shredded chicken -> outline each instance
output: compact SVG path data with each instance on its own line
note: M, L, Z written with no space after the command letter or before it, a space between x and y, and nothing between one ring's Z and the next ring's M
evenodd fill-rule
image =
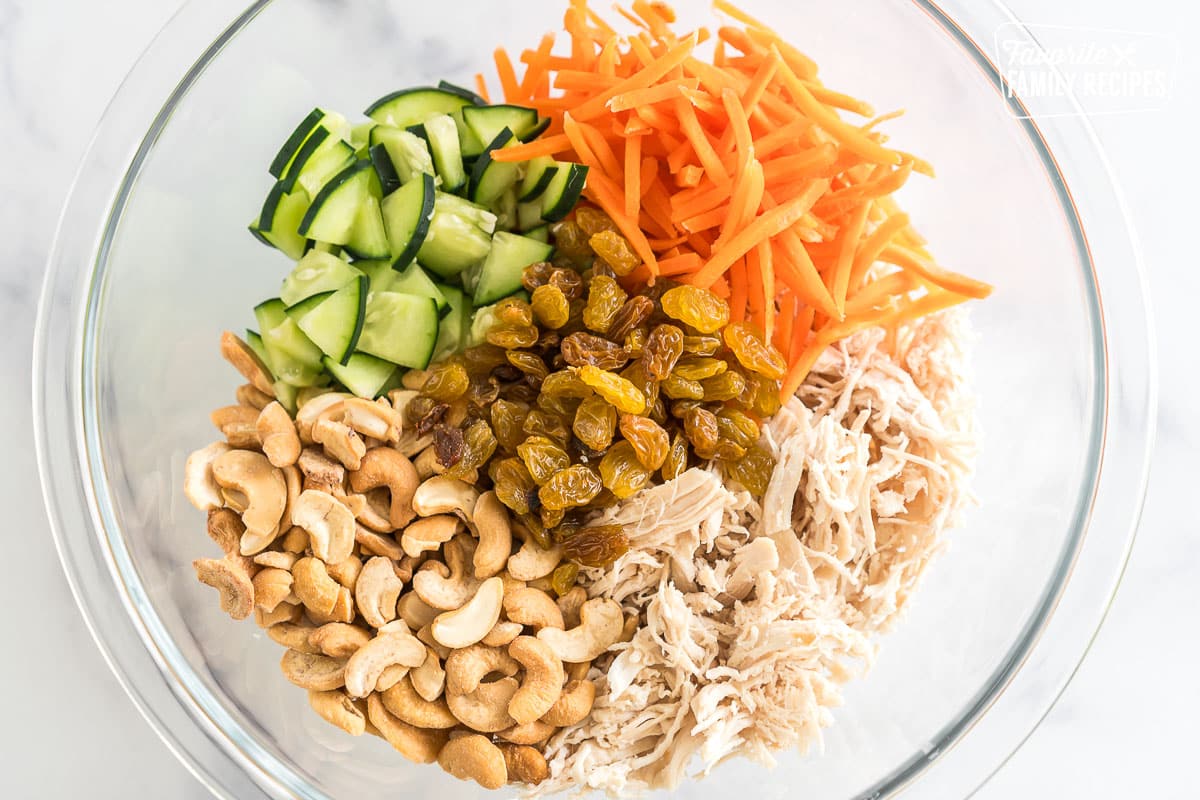
M595 663L590 675L599 690L590 718L555 735L546 751L551 777L530 793L602 791L617 797L676 787L687 775L703 776L722 760L737 754L770 766L775 750L811 747L833 720L831 709L840 703L840 684L864 672L874 658L875 636L893 626L969 496L967 488L975 448L972 400L966 388L963 317L954 311L929 318L900 333L885 351L883 331L867 331L824 352L806 383L764 429L764 443L778 460L761 505L737 485L724 485L718 470L691 469L675 481L643 492L604 513L601 521L624 526L632 549L607 570L586 570L589 595L611 597L642 620L635 637Z

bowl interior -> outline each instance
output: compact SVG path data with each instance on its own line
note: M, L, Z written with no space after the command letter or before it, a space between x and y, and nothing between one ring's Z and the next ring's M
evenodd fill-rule
M528 0L517 13L487 13L487 25L464 21L454 4L295 0L268 5L229 41L172 111L109 228L111 246L99 270L84 350L93 403L85 410L98 505L129 560L123 579L166 667L224 745L275 776L280 788L297 795L343 797L400 789L452 798L478 794L434 768L416 769L371 736L355 741L326 725L278 671L279 647L250 624L234 626L192 574L191 560L212 555L201 517L181 495L182 466L188 452L215 439L207 413L230 402L237 377L217 356L218 333L252 325L252 303L275 293L289 262L254 241L244 229L270 185L265 168L283 136L313 105L352 112L392 89L446 78L465 85L476 71L490 72L490 53L498 42L518 53L561 19L561 1ZM897 145L934 161L938 180L915 179L905 191L905 205L943 263L996 284L996 296L970 311L976 332L974 369L984 441L974 488L979 500L931 570L905 621L885 638L871 675L849 686L821 753L782 754L773 773L741 761L725 764L704 782L684 786L681 797L727 796L751 779L765 797L785 797L801 786L809 797L843 798L890 788L965 725L994 694L1039 627L1065 576L1093 484L1102 380L1095 290L1059 187L990 82L958 41L915 5L873 0L851 4L750 0L742 4L819 61L826 83L874 102L880 112L906 107L908 115L887 125Z

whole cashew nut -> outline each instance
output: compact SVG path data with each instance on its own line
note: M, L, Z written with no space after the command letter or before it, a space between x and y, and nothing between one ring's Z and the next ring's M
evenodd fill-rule
M342 487L345 477L345 467L336 461L326 456L321 448L313 446L303 449L298 459L297 464L303 474L305 481L329 488L329 493L333 493L334 487Z
M432 516L440 514L455 513L465 520L470 521L473 517L475 506L480 493L470 485L463 481L442 476L433 476L419 485L412 499L412 507L419 516Z
M287 488L283 474L278 470L260 453L242 450L232 450L217 457L212 464L213 477L222 488L236 490L246 497L248 504L242 516L246 530L241 543L242 555L253 555L266 549L279 533L279 527L287 499Z
M456 648L463 648L480 641L495 625L499 618L502 606L503 594L503 582L499 577L493 577L484 582L471 600L457 610L445 612L437 617L431 625L431 632L435 640L447 647Z
M406 527L401 537L401 546L405 554L416 558L426 552L437 550L461 529L462 524L458 517L445 514L416 519Z
M323 445L327 453L338 460L349 470L356 470L360 468L362 459L367 451L366 445L362 439L353 429L341 422L322 417L312 426L312 435L315 442Z
M589 680L570 680L563 689L560 697L554 704L541 718L542 723L555 727L567 727L577 724L587 717L593 707L596 691L595 684Z
M427 653L425 645L410 634L396 631L380 634L351 656L346 665L345 681L348 693L353 697L365 697L374 690L378 679L387 667L395 665L411 668L420 666L425 660Z
M382 693L383 704L391 714L402 721L420 728L431 729L447 729L456 727L459 723L444 700L438 699L431 701L426 700L417 693L407 675L393 686Z
M342 413L344 401L354 396L347 393L326 392L315 396L300 405L296 417L296 423L299 436L305 444L315 443L313 428L320 419L330 419Z
M467 553L469 537L464 536L451 539L444 547L445 563L433 561L426 562L412 580L414 590L425 603L440 610L451 611L460 608L476 594L481 583L474 578Z
M576 586L557 599L557 604L562 614L565 628L572 628L579 625L581 607L588 598L586 590L580 586Z
M281 659L281 667L286 678L294 684L302 688L320 691L329 691L343 687L347 662L322 655L306 653L295 650L288 650Z
M229 559L198 559L193 562L197 577L201 582L218 590L221 608L235 620L242 620L249 616L254 609L255 595L254 588L251 578L242 565Z
M361 525L356 525L355 532L355 540L365 554L383 556L397 562L404 558L405 554L400 545L391 537L370 530Z
M333 658L346 659L352 655L371 641L371 634L360 626L344 623L326 623L312 631L308 637L309 643L323 654Z
M272 640L290 650L311 655L320 655L320 650L310 642L310 635L315 629L312 625L293 621L294 622L280 622L271 626L266 629L267 634Z
M546 740L555 732L556 728L540 720L534 722L516 725L498 732L498 737L510 743L521 745L534 745Z
M520 687L510 702L508 712L518 724L532 722L548 712L561 695L564 681L563 664L546 643L531 636L520 636L509 645L508 654L525 668L525 677Z
M519 551L509 558L507 564L509 573L513 578L524 581L532 581L550 575L562 560L562 549L557 545L548 549L544 549L531 537L523 543Z
M565 629L563 614L554 599L540 589L525 587L507 593L504 597L504 610L508 619L523 626L528 626L538 630L545 628Z
M379 629L396 618L398 600L404 584L396 575L391 560L377 556L369 560L363 567L356 585L355 594L359 610L368 624Z
M311 612L322 617L332 615L340 593L345 589L329 576L324 562L314 557L306 557L298 560L291 571L294 579L293 589L303 605Z
M417 763L433 763L448 740L449 734L446 730L421 729L403 722L395 717L384 707L381 696L377 693L372 693L367 699L367 712L369 721L379 732L382 737L406 758Z
M397 604L397 612L411 630L420 630L430 625L439 614L439 610L428 605L414 592L408 592L400 597Z
M210 512L223 507L224 503L220 488L213 475L212 466L216 459L233 449L226 443L218 441L190 454L185 463L184 494L198 510Z
M256 608L254 614L256 623L260 628L268 629L283 623L297 623L303 615L301 606L282 603L273 612L265 612L260 608Z
M243 384L235 389L235 397L239 405L243 405L252 407L261 410L274 401L274 397L258 389L251 384Z
M505 647L521 634L523 627L520 623L501 619L481 641L484 645L492 647Z
M309 490L301 493L292 510L292 523L303 528L308 532L310 545L315 556L329 564L341 562L351 555L355 541L355 520L349 509L334 497L322 492Z
M511 554L512 542L511 523L507 509L499 499L494 491L488 491L480 495L473 512L473 522L478 534L479 544L474 554L473 563L475 577L480 580L492 577L503 570Z
M530 785L536 785L549 778L549 768L545 758L538 750L531 746L508 744L500 744L499 746L505 761L509 782L515 782Z
M257 572L252 579L254 599L256 606L267 612L273 611L292 594L293 578L292 574L285 570L273 567L267 567Z
M446 697L448 706L457 719L470 728L481 733L493 733L512 727L515 723L507 711L508 704L520 686L514 678L503 678L493 682L480 684L473 692L466 694L456 694L447 692Z
M402 415L395 411L389 402L383 400L373 401L362 398L355 397L344 400L344 422L361 435L384 441L393 443L398 441L403 423Z
M584 603L580 610L581 625L565 631L546 627L537 633L537 637L548 645L561 661L571 663L591 661L607 650L620 639L624 623L624 618L619 604L609 598L594 598Z
M392 530L400 529L416 516L413 505L413 499L420 483L417 472L409 459L396 450L386 447L376 447L362 457L359 468L350 472L350 483L353 491L363 493L386 486L391 496L388 520Z
M441 660L433 648L427 646L427 656L422 665L411 670L409 676L412 685L417 694L427 701L434 701L443 694L445 683L445 672L441 664Z
M502 649L475 644L470 646L452 651L445 663L446 681L446 693L451 694L467 694L476 690L487 675L494 673L499 673L506 677L514 677L520 669L520 663Z
M352 736L360 736L365 732L366 718L362 712L345 693L339 690L325 691L308 690L308 700L313 710L324 719Z
M272 465L279 468L294 465L297 461L301 452L301 443L292 418L278 401L274 401L260 411L255 421L255 430L260 441L263 451Z
M225 331L222 335L220 344L222 356L259 391L274 397L274 383L270 372L248 344L231 332Z
M473 734L456 738L448 742L438 756L438 762L447 773L461 780L473 780L485 789L500 789L508 782L508 774L503 752L485 736Z

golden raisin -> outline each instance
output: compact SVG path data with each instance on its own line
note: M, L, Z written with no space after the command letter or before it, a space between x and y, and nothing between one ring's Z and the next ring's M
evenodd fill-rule
M517 514L529 514L536 502L537 486L520 458L510 457L497 462L491 472L494 488L498 498L504 505Z
M647 337L642 359L647 374L659 381L665 380L671 373L684 350L685 336L677 326L666 324L656 326Z
M649 418L631 415L622 415L620 419L620 430L623 437L632 447L638 459L645 468L652 471L660 468L666 460L670 446L670 437L663 428Z
M631 414L642 414L646 408L646 398L643 392L627 379L613 373L602 370L594 366L587 365L580 368L578 372L580 379L621 412Z
M590 237L604 231L616 231L617 227L611 218L601 209L586 205L579 205L575 211L575 223Z
M574 221L568 220L551 225L551 229L557 253L576 263L584 263L594 255L588 243L588 234Z
M584 280L577 270L557 268L549 275L548 285L558 288L569 301L579 300L582 296L584 287Z
M681 433L677 432L673 438L667 457L661 469L661 475L664 481L669 481L678 477L687 469L688 455L687 441Z
M750 324L743 322L736 322L727 326L723 332L725 342L739 362L748 369L761 374L773 380L781 380L786 372L786 363L782 355L770 343L765 343Z
M528 266L522 271L522 285L525 290L532 293L538 288L547 284L550 274L555 268L550 262L539 262Z
M726 462L724 468L728 476L739 483L754 495L760 497L765 494L775 465L775 459L771 454L761 447L751 447L740 459Z
M561 416L540 408L535 408L528 413L522 426L525 433L531 436L544 436L564 445L570 439L570 433L567 424Z
M667 291L661 298L662 309L668 316L681 321L703 334L712 334L728 324L730 313L728 303L709 290L687 285L681 285Z
M507 352L506 356L509 363L518 369L525 375L533 379L535 383L539 384L548 376L548 370L543 360L533 352L515 350Z
M500 446L509 451L514 450L524 438L525 434L522 428L529 409L522 404L498 398L490 407L489 411L493 429Z
M461 459L444 473L447 477L463 479L469 477L477 468L481 467L492 457L497 447L497 441L488 423L482 420L477 419L463 431L464 447Z
M575 586L579 572L579 566L574 563L564 563L555 569L551 577L551 588L555 591L556 595L560 597L566 594Z
M615 444L601 460L599 468L603 485L607 488L619 499L628 498L648 484L652 473L640 461L632 445L627 441L620 441Z
M508 297L498 302L495 306L495 318L499 324L516 328L531 326L534 320L532 310L529 303L518 297Z
M683 342L683 352L692 355L710 356L716 354L720 348L721 340L714 336L685 336Z
M659 382L648 375L641 361L636 361L618 373L640 390L646 399L647 409L657 402L659 395Z
M605 451L612 443L617 423L617 410L600 396L594 395L583 400L576 412L573 427L574 434L581 442L593 451Z
M532 347L537 343L540 333L534 325L514 326L499 324L492 327L486 335L487 342L506 349L518 349Z
M551 285L542 285L535 288L532 293L531 307L538 324L545 328L557 330L565 325L568 321L570 309L568 300L559 288Z
M675 368L673 374L688 380L701 381L724 373L728 367L727 363L720 359L708 357L697 357L689 356L680 359Z
M561 344L561 352L567 364L574 366L592 365L605 370L614 370L622 368L628 361L629 357L624 348L605 338L584 332L576 332L565 337Z
M675 400L699 400L703 398L704 394L703 386L697 381L685 379L676 374L672 374L665 379L661 385L663 393L669 398Z
M746 448L750 447L758 441L760 433L759 427L755 420L743 411L733 408L721 409L716 416L717 425L720 436Z
M518 453L536 484L543 485L556 473L570 466L570 457L556 442L545 436L535 435L529 437L516 448Z
M594 276L589 285L587 303L583 313L583 321L587 328L599 334L607 334L611 321L626 301L626 293L613 278L602 276Z
M575 371L569 370L560 370L550 374L543 382L541 391L544 395L579 398L586 398L593 393L591 388L583 382Z
M646 342L648 337L645 328L639 327L630 331L624 338L623 345L627 354L630 359L641 359L644 355Z
M629 542L627 536L621 527L616 525L603 525L583 528L564 543L564 556L584 566L596 568L601 568L609 566L629 550Z
M606 230L593 235L589 239L589 246L604 263L608 265L617 276L625 276L633 272L642 262L626 238L616 231Z
M782 402L780 396L781 389L779 381L773 381L761 376L750 375L746 376L747 388L745 403L752 412L761 418L767 418L775 415L782 407Z
M703 399L707 402L723 402L733 400L742 396L746 388L746 382L742 375L732 370L701 381L704 394Z
M697 456L708 461L716 456L719 439L719 432L715 415L711 412L701 407L696 407L688 410L683 418L686 437L691 444Z
M649 318L654 312L654 303L648 298L638 295L628 299L616 313L610 323L606 335L611 341L622 342L628 333L639 326Z
M587 505L603 488L600 477L590 469L581 465L575 465L562 470L549 479L538 491L538 497L542 505L551 509L565 509Z
M466 367L456 361L449 361L430 369L426 380L422 387L422 393L443 403L456 400L466 394L469 387L469 377Z

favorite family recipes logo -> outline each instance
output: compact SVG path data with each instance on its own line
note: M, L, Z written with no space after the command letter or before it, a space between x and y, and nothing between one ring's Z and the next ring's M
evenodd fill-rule
M1177 41L1168 35L1062 26L1007 23L997 29L995 37L995 58L1001 74L1004 98L1015 115L1026 118L1087 114L1126 113L1160 108L1169 103L1178 52Z

